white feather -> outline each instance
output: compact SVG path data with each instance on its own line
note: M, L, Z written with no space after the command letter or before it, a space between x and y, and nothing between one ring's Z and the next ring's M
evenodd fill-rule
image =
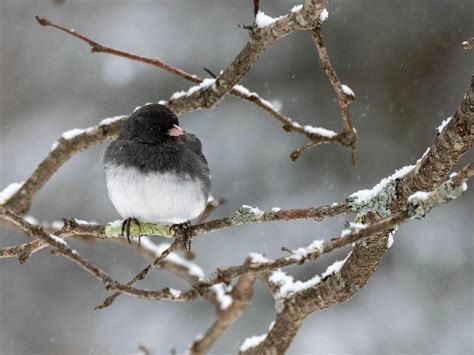
M106 181L109 197L120 215L124 218L134 217L143 222L160 223L181 223L196 218L201 213L205 206L206 200L201 182L186 175L179 176L174 173L167 172L162 174L154 173L142 173L138 169L109 164L105 166Z

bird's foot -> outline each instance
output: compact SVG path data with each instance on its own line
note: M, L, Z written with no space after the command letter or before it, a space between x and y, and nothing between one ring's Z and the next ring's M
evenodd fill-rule
M126 236L129 243L130 245L131 243L130 236L130 232L131 224L134 223L138 226L139 230L141 230L141 225L137 218L129 217L131 218L124 219L122 223L122 226L121 231L122 235ZM141 238L141 236L139 236L138 239L138 246L140 246Z
M176 224L174 224L170 227L178 234L178 236L183 238L183 242L186 249L189 253L191 250L192 228L191 230L192 225L189 220L185 222Z

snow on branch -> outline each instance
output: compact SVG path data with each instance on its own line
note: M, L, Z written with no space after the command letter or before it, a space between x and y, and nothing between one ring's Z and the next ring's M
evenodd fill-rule
M357 137L356 132L352 124L349 108L350 103L355 99L355 94L350 87L342 83L337 75L335 70L332 65L321 31L321 24L311 29L310 33L317 50L321 66L329 80L334 90L338 100L343 120L343 131L344 135L341 143L346 146L351 147L352 151L352 163L355 167L357 163L356 159L357 143ZM320 23L324 22L327 18L328 13L326 9L320 14Z
M175 253L184 247L187 239L183 230L152 224L145 226L146 234L174 237L172 244L155 245L148 239L143 239L143 251L153 261L126 284L118 281L83 257L65 242L64 238L79 237L125 242L117 228L117 223L102 225L83 223L74 219L65 220L64 226L53 233L31 217L18 215L27 212L36 193L66 161L78 152L115 137L127 116L112 117L101 121L98 125L83 129L76 128L63 133L50 152L25 182L9 186L0 193L0 218L33 238L32 242L0 250L0 257L16 256L23 261L35 250L48 246L58 255L68 258L104 284L107 291L116 291L97 308L108 307L121 294L153 300L190 301L202 296L215 305L217 318L204 335L194 342L190 350L196 353L206 352L227 327L240 316L250 302L253 284L257 276L267 275L278 287L278 311L275 322L267 334L251 338L242 345L241 353L254 352L284 353L306 317L313 312L344 302L360 290L373 273L381 258L393 242L393 234L398 225L411 219L422 218L434 208L461 196L467 189L466 181L474 175L474 168L470 164L456 174L448 175L472 145L472 124L474 120L474 78L471 78L471 86L455 114L440 126L436 140L415 165L384 179L372 189L357 192L348 198L346 203L314 208L263 211L255 207L244 205L234 215L194 225L190 231L194 237L245 224L302 219L318 220L352 211L358 212L357 220L337 237L326 241L314 241L308 246L291 250L289 255L274 260L254 252L240 265L220 268L207 276L197 265ZM202 79L157 59L152 59L106 47L77 32L42 18L35 17L41 25L55 28L87 43L93 52L106 53L155 66L197 84L186 91L172 95L167 105L179 114L198 109L215 107L229 94L255 104L283 124L284 129L305 135L311 142L291 154L295 160L302 152L319 144L337 142L352 148L354 164L357 141L348 108L355 95L351 88L339 80L331 64L321 33L321 26L327 17L327 0L306 0L303 6L295 6L288 15L273 19L257 11L256 25L250 28L250 38L240 52L217 78ZM238 84L249 71L264 49L295 31L309 31L316 46L321 64L338 98L343 120L343 131L338 133L309 125L303 126L278 112L268 101ZM321 255L349 245L354 245L347 258L330 265L325 272L304 282L295 280L278 269L316 259ZM169 288L158 290L141 289L132 286L147 276L157 266L170 270L190 283L191 289L183 291ZM133 244L142 232L132 229ZM232 286L232 280L239 276L239 280Z
M338 273L318 283L313 287L297 293L280 305L281 309L276 318L275 325L262 342L248 353L268 352L273 353L283 353L287 350L303 321L310 313L345 302L364 286L375 270L381 258L393 242L393 235L398 225L409 219L422 217L434 207L458 197L466 190L466 180L474 175L474 168L471 163L456 174L449 176L452 169L472 146L472 129L474 121L474 75L471 79L471 84L463 100L450 121L438 135L434 143L406 174L394 180L388 178L388 184L382 184L382 191L379 190L379 196L389 185L394 184L394 194L386 202L384 208L375 207L375 213L369 208L364 211L359 211L359 221L364 222L365 227L355 234L368 233L364 239L355 243L353 251ZM380 211L389 211L389 216L383 219L376 213ZM370 193L370 199L375 197ZM365 203L370 200L363 199Z
M350 195L346 200L354 212L363 213L369 211L377 212L382 216L387 216L391 214L388 208L389 204L395 197L397 180L409 173L415 166L413 165L407 165L395 171L395 173L383 179L373 187L370 189L366 189L358 191Z
M98 125L82 129L74 129L63 133L46 157L37 167L30 176L15 192L9 199L2 204L18 213L26 213L29 209L34 196L64 163L68 160L75 154L88 148L93 145L103 143L117 135L122 123L128 116L118 116L104 119Z
M297 159L303 151L320 144L333 143L337 142L346 145L353 145L353 132L348 133L346 129L342 134L334 135L332 131L325 131L308 126L304 129L299 125L293 125L291 119L281 114L273 108L271 104L257 95L236 85L254 63L263 49L292 32L300 30L311 30L314 25L314 17L319 18L327 5L327 0L306 1L304 7L299 7L283 19L251 33L251 39L236 58L223 72L217 79L202 79L170 65L157 58L149 58L105 46L74 30L37 16L35 18L40 25L54 28L70 35L90 45L92 53L105 53L148 64L167 71L199 85L183 93L176 94L169 103L171 108L178 114L192 110L207 107L211 107L228 94L232 94L256 105L281 122L286 130L306 135L312 142L295 151L290 155L293 160ZM52 151L43 161L33 173L22 188L12 197L8 207L19 213L24 213L28 211L34 194L45 184L56 170L66 161L79 151L86 149L92 145L101 143L116 136L121 124L127 116L121 116L104 120L98 125L102 128L99 132L93 127L82 129L74 129L64 133L61 139L72 143L60 146L61 140L53 145Z

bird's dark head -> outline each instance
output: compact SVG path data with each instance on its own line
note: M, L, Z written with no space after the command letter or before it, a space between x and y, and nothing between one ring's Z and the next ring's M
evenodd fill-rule
M159 143L168 140L175 139L185 133L183 129L179 127L179 122L177 116L170 109L163 105L157 104L148 104L133 112L133 113L125 123L120 132L119 138L145 143Z

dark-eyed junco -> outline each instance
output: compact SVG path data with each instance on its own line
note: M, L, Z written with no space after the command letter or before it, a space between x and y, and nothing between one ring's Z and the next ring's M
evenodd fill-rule
M148 104L135 111L124 124L117 139L110 144L104 154L104 167L109 197L119 214L125 219L122 232L126 226L129 230L131 221L166 224L178 224L185 223L199 216L206 205L211 186L210 173L207 161L202 152L202 144L195 135L185 132L179 125L177 116L165 106L158 104Z

